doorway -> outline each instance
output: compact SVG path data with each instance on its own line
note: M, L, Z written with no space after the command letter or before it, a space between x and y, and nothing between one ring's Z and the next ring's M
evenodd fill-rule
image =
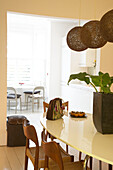
M78 24L78 20L65 19L61 18L54 18L38 16L16 13L8 12L7 15L7 72L7 85L15 88L18 91L16 92L22 95L22 104L24 107L25 97L23 92L26 90L31 89L36 86L40 86L40 85L45 87L45 98L47 102L53 97L60 96L60 90L61 68L61 43L62 37L66 36L67 32L74 26ZM12 106L12 110L14 110L13 108ZM17 110L19 110L19 106ZM23 106L23 110L25 110L24 108Z

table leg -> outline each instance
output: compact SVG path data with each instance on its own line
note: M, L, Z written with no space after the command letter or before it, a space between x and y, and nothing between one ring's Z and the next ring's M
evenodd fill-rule
M81 161L81 158L82 152L79 152L79 161Z
M102 163L99 159L99 170L103 169L102 168Z
M66 151L68 154L68 145L66 143Z
M90 169L92 170L92 157L90 157Z
M91 157L87 155L86 155L84 161L83 170L87 170L87 165L88 159Z
M112 170L112 165L110 163L108 166L108 170Z

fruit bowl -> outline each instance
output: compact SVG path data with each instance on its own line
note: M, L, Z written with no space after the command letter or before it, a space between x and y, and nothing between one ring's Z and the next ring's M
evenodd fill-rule
M86 112L74 111L73 111L69 112L69 113L71 117L80 118L86 118L88 116L84 113Z

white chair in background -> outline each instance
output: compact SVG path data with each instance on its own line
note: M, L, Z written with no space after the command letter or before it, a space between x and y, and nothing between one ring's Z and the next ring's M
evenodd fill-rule
M9 103L8 107L9 105L9 110L10 108L10 101L15 101L15 111L17 114L17 109L18 101L17 101L19 98L20 102L20 111L22 109L21 98L21 94L17 94L15 88L11 87L7 87L7 99Z
M33 91L34 89L30 90L27 90L23 92L25 95L25 103L27 103L27 102L28 98L27 100L28 96L29 96L33 94ZM35 90L34 94L40 93L40 90Z
M45 101L45 91L43 86L38 86L36 87L35 87L32 93L32 94L27 96L27 109L28 107L28 100L31 99L32 101L32 112L34 112L34 104L38 104L37 105L39 109L39 104L40 100ZM36 101L37 99L37 103ZM38 93L37 94L37 92L38 92Z

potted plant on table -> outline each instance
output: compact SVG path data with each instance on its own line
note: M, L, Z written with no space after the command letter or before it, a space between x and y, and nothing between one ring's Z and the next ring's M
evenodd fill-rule
M68 81L68 85L71 80L79 79L77 80L83 81L87 84L93 86L96 92L94 92L93 101L93 121L96 128L98 132L102 133L103 134L113 134L113 94L110 89L113 82L113 75L112 77L107 73L105 73L99 72L98 75L91 75L85 72L81 72L77 74L71 74ZM98 86L100 90L98 92L97 88Z

